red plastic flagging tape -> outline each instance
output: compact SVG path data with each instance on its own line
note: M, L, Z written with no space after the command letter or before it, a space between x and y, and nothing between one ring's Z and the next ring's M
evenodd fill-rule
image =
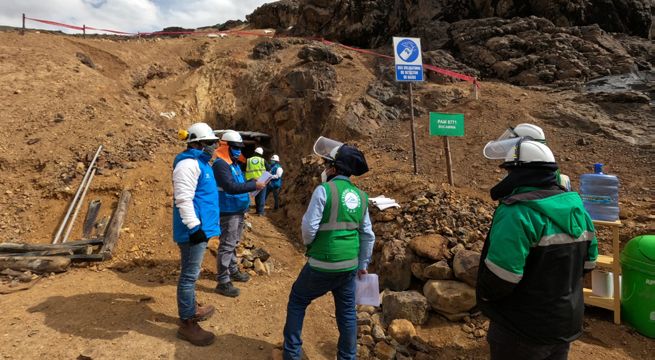
M206 31L199 32L195 31L169 31L147 32L132 33L114 30L97 28L88 26L82 27L46 20L24 17L26 19L51 25L63 27L78 30L94 30L129 36L144 36L171 35L196 35L219 34L227 34L246 35L266 37L273 37L274 35L267 33L263 34L255 32L243 31L224 31L220 32ZM472 83L476 88L480 88L479 83L475 77L459 73L428 64L424 64L424 69ZM394 59L394 57L369 50L353 47L330 41L317 37L305 37L305 38L322 42L324 44L338 46L353 51L378 57L389 59Z
M78 30L85 30L83 29L85 28L72 25L57 22L46 20L25 17L26 20L30 20L47 24L57 26L73 29Z

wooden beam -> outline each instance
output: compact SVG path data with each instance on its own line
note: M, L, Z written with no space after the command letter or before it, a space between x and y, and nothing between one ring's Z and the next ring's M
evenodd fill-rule
M63 244L33 244L11 243L0 243L0 253L26 253L31 252L54 251L71 251L74 253L87 253L89 248L95 245L102 244L102 240L93 239L95 240L86 240L74 243L70 242Z
M4 253L0 255L5 256L17 256L21 257L30 256L66 256L73 255L73 251L70 249L56 249L54 250L34 251L18 253Z
M61 272L67 271L71 261L69 258L62 256L49 256L43 257L21 256L0 256L0 270L7 268L18 271L30 271L38 273Z
M87 213L83 225L83 238L89 238L93 229L95 222L101 206L101 200L96 199L89 202Z
M88 262L103 261L108 259L108 257L103 254L74 254L66 257L72 260L70 261L79 262Z
M104 256L104 260L111 259L113 250L117 243L120 233L127 211L131 197L131 193L127 190L123 190L119 199L117 207L111 219L106 232L105 233L105 237L104 244L99 252Z

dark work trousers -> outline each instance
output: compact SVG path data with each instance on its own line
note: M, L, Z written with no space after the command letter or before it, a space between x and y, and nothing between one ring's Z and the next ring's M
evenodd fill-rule
M500 325L492 321L490 324L487 339L490 346L490 360L564 360L568 359L568 354L571 343L564 343L551 345L533 344L517 339L518 338Z

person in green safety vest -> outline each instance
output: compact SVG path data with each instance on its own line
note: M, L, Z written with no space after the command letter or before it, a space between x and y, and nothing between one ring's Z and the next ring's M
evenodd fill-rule
M262 147L257 147L255 150L255 155L251 157L247 160L246 172L245 176L247 181L259 179L263 174L266 170L266 164L264 158L262 157L264 153ZM256 212L258 215L263 216L265 211L266 189L265 187L255 196Z
M355 277L366 274L375 239L367 207L368 199L367 194L356 187L350 180L351 175L359 176L367 172L368 168L364 155L356 148L321 137L318 141L336 146L325 152L314 151L327 160L326 167L321 176L323 182L314 191L308 207L302 219L302 236L307 249L308 261L301 271L290 292L284 333L283 356L285 360L300 360L302 356L302 342L301 338L302 326L307 306L315 299L329 292L333 294L336 310L336 318L339 334L337 358L343 360L355 360L357 355L357 324L355 304Z

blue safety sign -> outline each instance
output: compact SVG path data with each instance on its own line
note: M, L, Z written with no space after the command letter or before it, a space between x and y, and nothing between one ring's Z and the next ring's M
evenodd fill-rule
M423 81L423 68L421 47L419 38L409 38L393 37L394 52L395 58L396 81Z

